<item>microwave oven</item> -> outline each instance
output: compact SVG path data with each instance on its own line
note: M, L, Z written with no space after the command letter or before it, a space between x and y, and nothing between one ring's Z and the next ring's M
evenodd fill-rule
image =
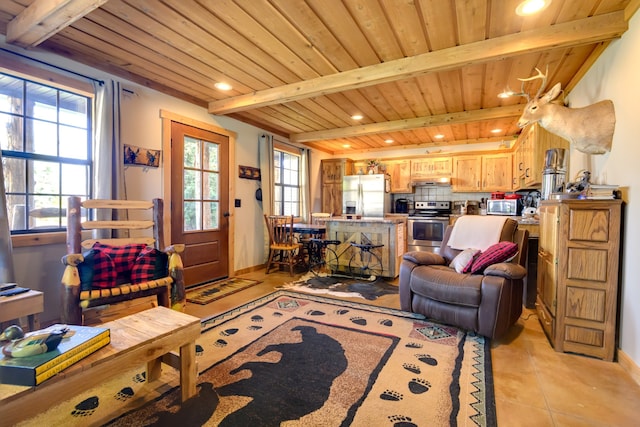
M518 199L491 199L487 201L487 214L495 215L514 216L520 216L522 213L522 201Z

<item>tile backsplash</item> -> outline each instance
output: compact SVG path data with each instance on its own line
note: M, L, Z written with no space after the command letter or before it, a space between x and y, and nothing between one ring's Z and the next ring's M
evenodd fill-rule
M415 186L415 193L397 194L394 195L394 200L405 198L411 202L420 201L462 201L466 200L479 202L483 198L490 198L490 193L475 192L471 193L452 192L452 186Z

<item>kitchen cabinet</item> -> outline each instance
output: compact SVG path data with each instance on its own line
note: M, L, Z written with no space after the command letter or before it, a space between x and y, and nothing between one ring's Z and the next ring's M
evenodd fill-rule
M578 353L611 361L615 358L617 319L618 276L621 227L621 200L544 200L540 207L540 230L538 256L538 283L536 309L540 322L552 345L556 351Z
M453 168L452 191L457 192L469 192L480 191L481 187L480 183L482 162L480 155L462 155L453 157Z
M517 144L516 148L512 155L512 183L511 190L515 191L521 188L524 184L524 171L523 154L523 150L521 145Z
M512 187L512 153L498 153L500 154L482 155L481 161L482 163L481 170L481 174L482 178L481 183L483 191L510 191Z
M467 155L453 156L453 170L452 191L457 192L498 191L508 191L511 189L512 159L511 153L496 153L498 154L475 155Z
M452 175L453 169L452 156L440 156L438 157L431 157L411 160L411 180L418 180L433 177L448 177Z
M411 164L410 160L396 160L385 162L386 168L386 173L390 175L390 193L408 193L413 192L413 188L411 184Z
M342 215L342 207L343 203L342 196L342 181L344 176L353 174L353 161L345 158L339 158L335 159L325 159L321 161L321 187L322 191L321 206L322 212L331 213L334 215Z
M543 128L536 122L525 127L518 138L518 149L521 157L519 160L522 164L517 185L517 188L527 188L540 187L542 180L542 173L544 168L546 151L551 148L563 148L567 150L567 165L569 162L568 156L569 152L569 141L549 132Z

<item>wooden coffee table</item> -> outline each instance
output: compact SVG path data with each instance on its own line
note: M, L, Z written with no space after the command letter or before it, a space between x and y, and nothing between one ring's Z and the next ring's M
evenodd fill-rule
M111 337L110 344L37 386L29 387L0 384L0 418L2 425L11 425L44 411L53 406L82 392L91 387L143 362L147 362L147 381L151 381L160 377L162 360L179 369L182 402L196 394L197 368L195 358L195 341L200 335L200 319L165 307L156 307L100 325L110 329ZM179 357L169 357L169 352L179 348Z

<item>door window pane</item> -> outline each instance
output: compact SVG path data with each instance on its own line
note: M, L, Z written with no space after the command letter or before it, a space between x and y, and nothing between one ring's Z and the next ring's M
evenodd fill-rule
M185 137L184 144L184 167L183 198L185 205L184 231L210 230L219 228L220 215L219 208L220 189L219 156L219 144L189 137Z

